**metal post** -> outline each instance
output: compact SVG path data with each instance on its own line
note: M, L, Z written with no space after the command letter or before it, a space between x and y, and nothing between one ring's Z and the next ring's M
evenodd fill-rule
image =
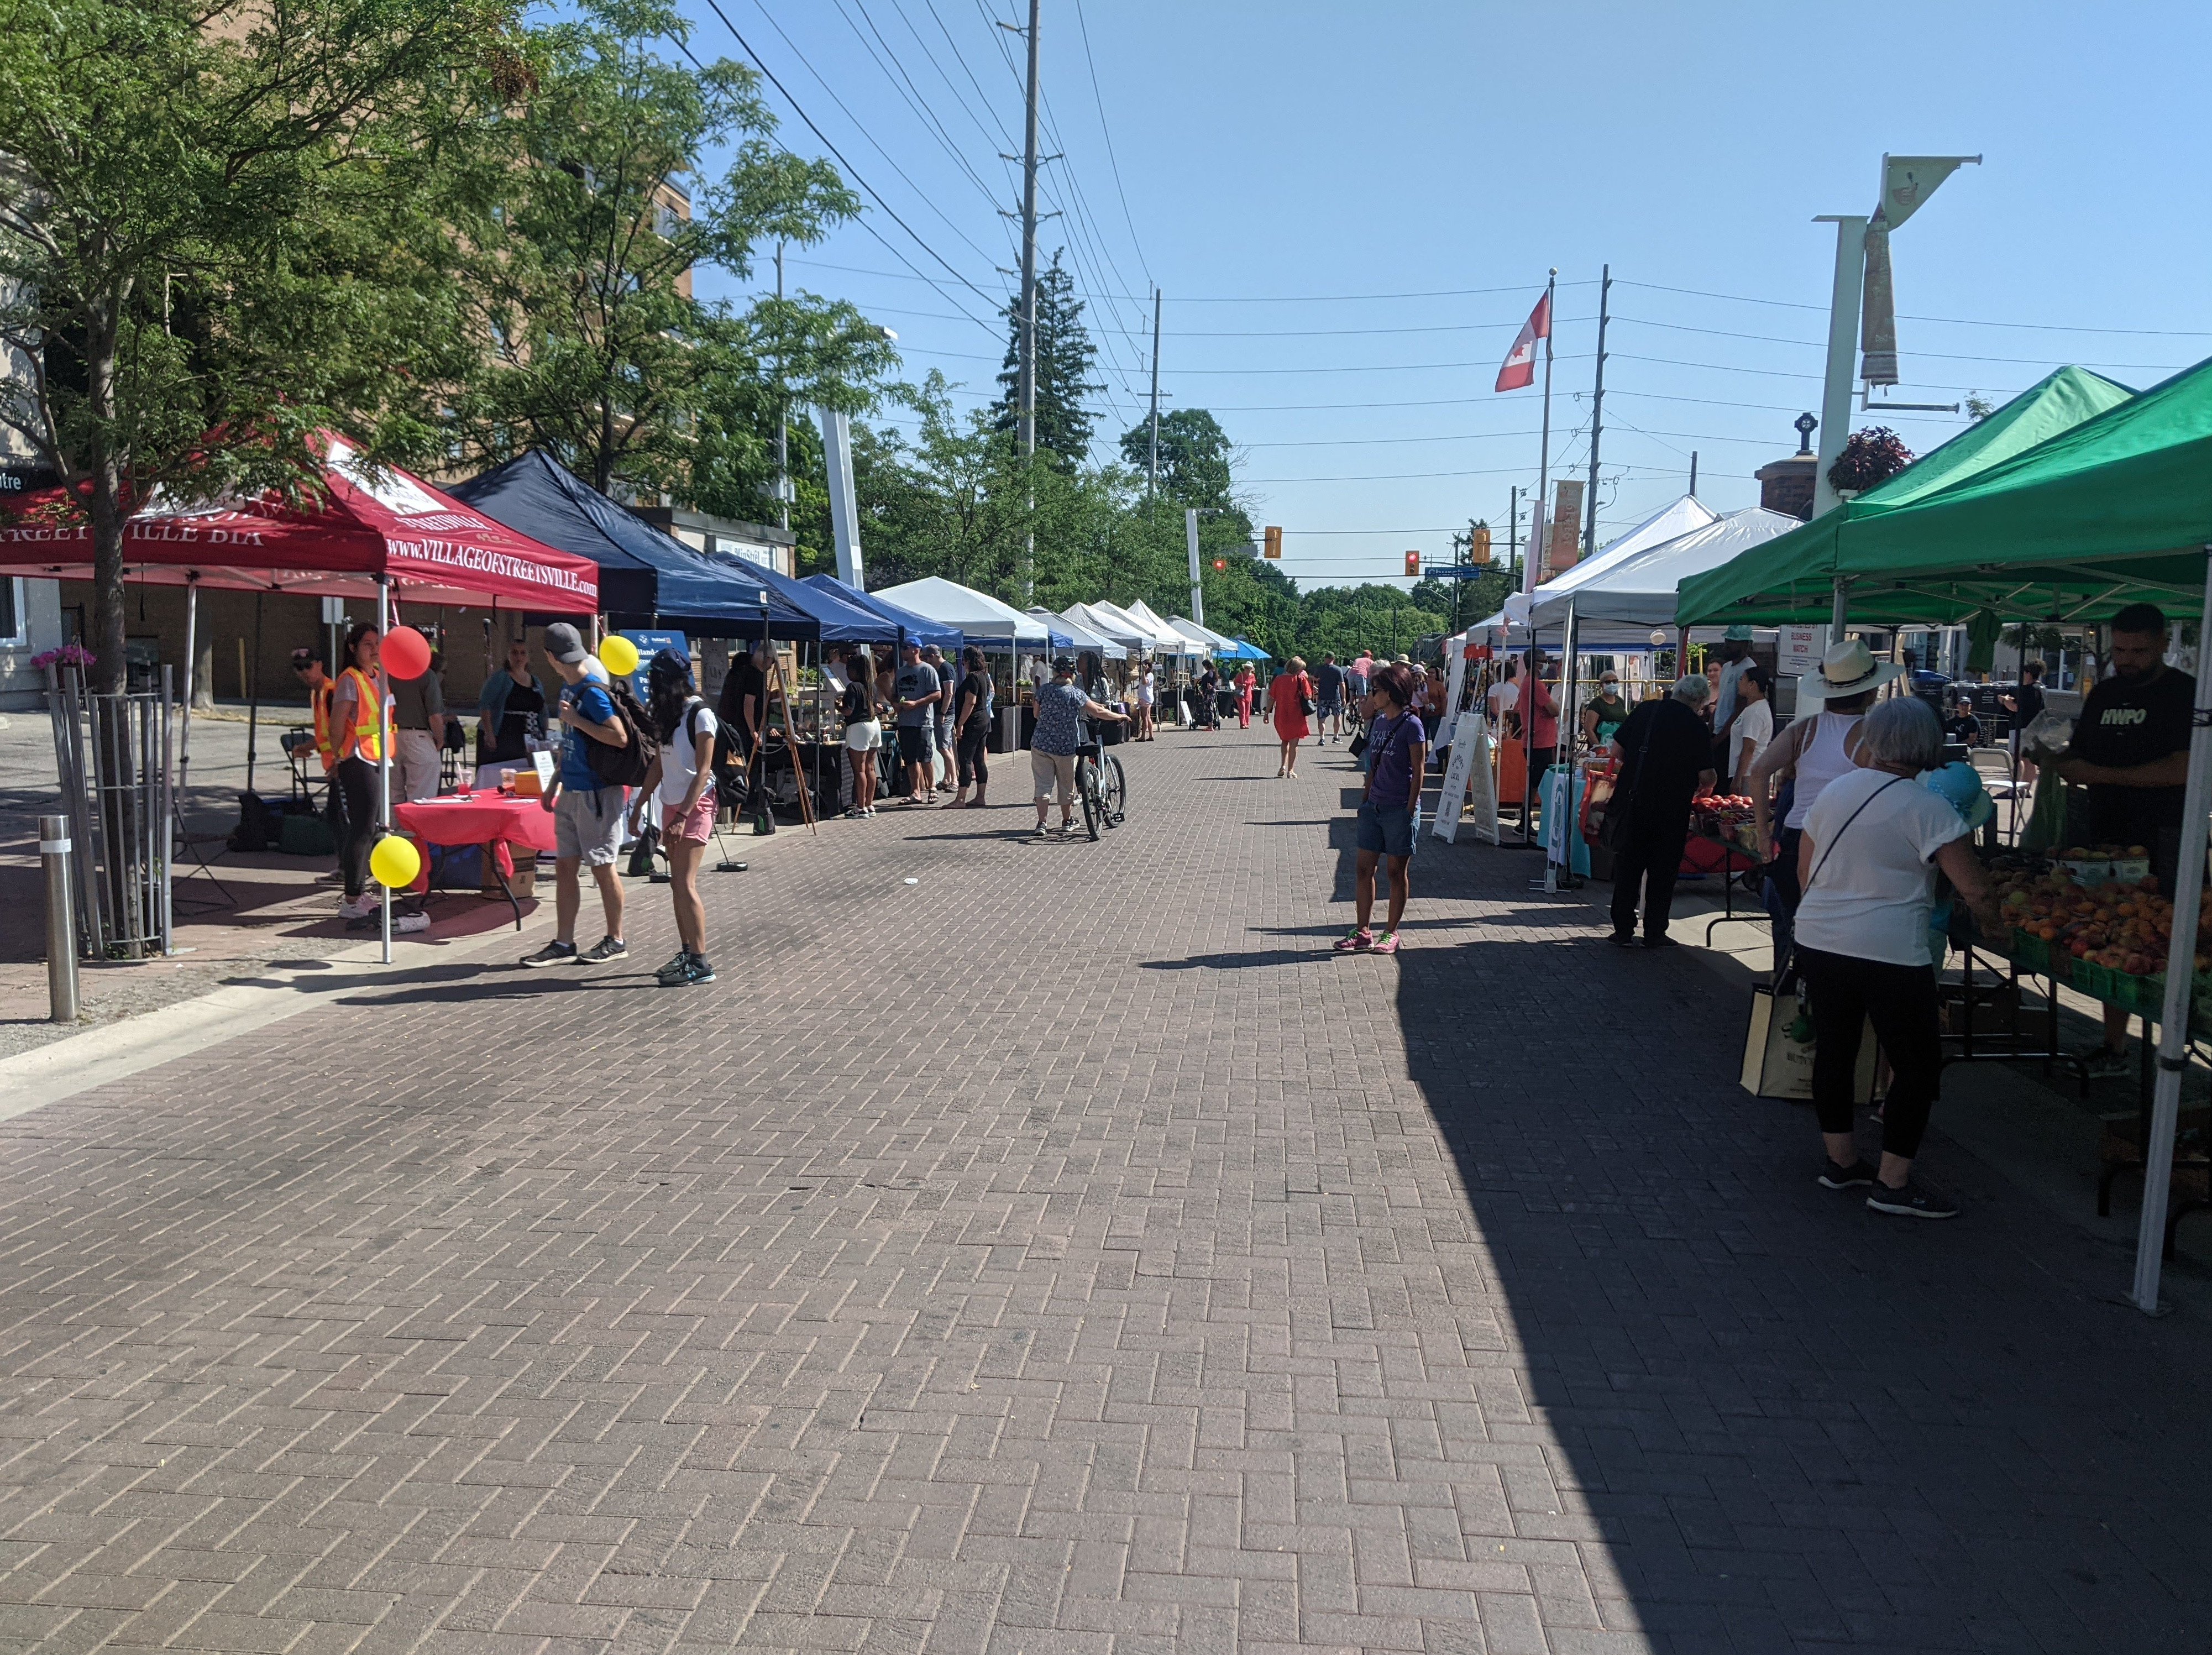
M2200 670L2197 678L2173 913L2160 1017L2157 1068L2149 1129L2142 1147L2144 1180L2131 1301L2147 1314L2160 1313L2159 1294L2181 1082L2187 1062L2189 1009L2194 976L2195 919L2202 896L2206 855L2207 813L2212 806L2212 674ZM2209 546L2198 638L2212 638L2212 545Z
M257 591L255 594L252 648L251 675L246 686L249 702L248 738L246 783L247 792L254 791L258 749L258 666L263 647L263 593Z
M1148 499L1157 493L1158 471L1158 395L1161 332L1161 290L1156 285L1153 344L1152 365L1150 412L1150 459L1148 474Z
M1831 645L1842 642L1848 606L1847 599L1848 581L1839 574L1833 578L1832 597L1829 642Z
M1583 557L1593 556L1596 549L1595 531L1597 519L1600 453L1602 419L1603 383L1610 283L1609 265L1602 265L1589 453Z
M1548 459L1553 354L1552 336L1555 332L1555 307L1556 267L1551 267L1547 285L1544 390L1540 444L1540 475L1535 507L1521 590L1532 592L1543 566L1545 553L1537 532L1540 524L1548 531L1549 494ZM1524 754L1527 747L1527 720L1522 719ZM1524 797L1523 832L1527 826L1526 801Z
M156 931L161 952L164 957L174 952L173 943L173 861L176 841L177 807L173 787L171 691L173 669L165 665L162 670L161 696L154 710L158 718L159 772L149 812L158 839L158 858L149 858L149 870L158 869L158 890L155 892Z
M1197 508L1187 508L1185 515L1186 536L1193 622L1200 626L1205 625Z
M393 728L393 702L382 659L382 642L390 630L390 592L388 575L377 574L379 660L375 686L379 733L377 821L379 839L390 830L390 769ZM380 963L391 964L392 897L390 888L380 882Z
M77 1020L80 1010L76 928L72 910L71 870L72 845L70 818L63 815L44 815L40 818L40 848L45 872L46 903L46 940L50 1000L50 1021L71 1024Z
M1847 436L1861 309L1867 216L1822 216L1814 221L1837 224L1837 243L1813 512L1814 518L1841 503L1827 474L1842 453Z
M197 688L197 604L198 572L193 569L186 574L186 630L183 685L185 709L179 745L178 769L180 788L189 787L191 713Z
M1696 496L1698 483L1698 451L1692 451L1690 457L1690 467L1687 493L1692 498Z
M791 491L787 465L787 406L784 400L781 356L777 368L778 410L776 446L776 485L781 527L788 532L790 525L790 502ZM784 242L779 239L775 250L776 295L779 302L784 298Z
M1021 344L1019 375L1018 435L1025 468L1033 467L1036 446L1036 406L1037 371L1036 253L1037 216L1036 198L1038 158L1040 0L1030 0L1026 39L1027 61L1021 275ZM1026 533L1021 599L1024 605L1034 601L1034 520ZM1028 509L1033 520L1034 490L1032 483L1028 494Z

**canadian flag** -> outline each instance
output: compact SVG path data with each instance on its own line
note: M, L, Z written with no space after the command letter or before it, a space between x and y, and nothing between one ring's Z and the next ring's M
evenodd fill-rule
M1494 388L1498 392L1527 386L1534 383L1536 341L1551 338L1550 295L1548 292L1540 300L1516 337L1498 374Z

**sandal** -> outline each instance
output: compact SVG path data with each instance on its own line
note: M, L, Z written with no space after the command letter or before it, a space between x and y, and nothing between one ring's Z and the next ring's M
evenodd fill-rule
M1371 944L1371 951L1378 953L1393 954L1399 951L1399 940L1395 931L1386 931Z
M1371 932L1367 927L1355 927L1334 944L1334 951L1341 952L1369 951L1374 947L1375 940Z

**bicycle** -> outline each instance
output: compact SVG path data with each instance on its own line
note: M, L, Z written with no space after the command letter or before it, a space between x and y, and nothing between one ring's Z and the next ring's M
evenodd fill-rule
M1117 756L1103 752L1102 744L1093 739L1078 745L1076 789L1081 800L1086 830L1093 843L1100 838L1102 828L1116 828L1125 822L1127 788L1125 770Z

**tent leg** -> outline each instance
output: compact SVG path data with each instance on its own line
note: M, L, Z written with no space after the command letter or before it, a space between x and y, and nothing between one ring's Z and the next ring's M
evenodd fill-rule
M198 572L186 573L186 630L183 683L183 708L178 750L177 790L181 796L188 791L192 701L198 687L196 679Z
M2212 801L2212 674L2203 672L2201 660L2197 682L2174 904L2150 1127L2143 1146L2144 1182L2131 1301L2146 1314L2161 1314L2159 1295L2181 1082L2187 1062L2187 1021L2192 983L2197 915L2203 891L2207 843L2207 814ZM2212 545L2208 545L2199 640L2212 637Z
M394 735L392 714L393 700L381 659L382 642L390 629L390 593L388 575L377 575L380 659L377 678L379 739L377 820L380 837L390 830L390 749ZM392 898L390 888L380 882L380 964L391 964Z
M1832 644L1842 642L1848 608L1848 583L1844 577L1838 575L1833 581L1829 642Z
M263 644L262 625L264 594L257 590L255 594L252 664L247 685L249 703L248 745L246 758L246 790L253 791L258 746L258 667Z

